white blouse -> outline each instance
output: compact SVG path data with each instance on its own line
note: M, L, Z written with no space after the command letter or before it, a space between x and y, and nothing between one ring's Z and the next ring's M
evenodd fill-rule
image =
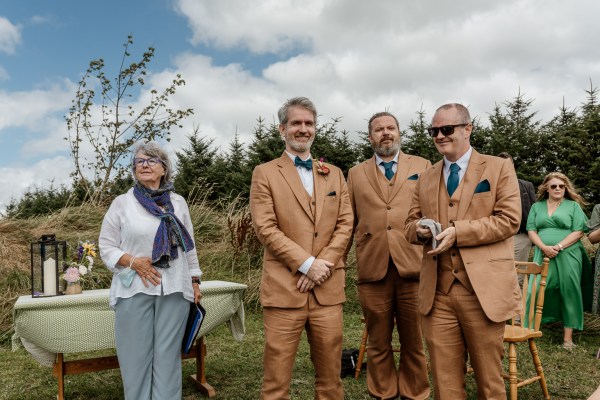
M136 273L130 288L123 285L117 274L127 267L118 265L118 260L126 253L138 257L151 257L154 240L160 222L159 218L150 214L136 199L131 188L127 193L119 196L113 201L103 220L99 238L99 244L100 256L104 263L113 273L113 277L110 292L110 305L113 309L118 298L129 298L139 293L158 296L181 292L186 300L193 301L193 290L191 277L201 277L202 273L200 269L196 249L183 253L181 247L178 248L179 255L177 259L169 260L170 268L156 268L162 275L160 284L156 286L149 282L146 288ZM175 214L185 226L193 240L194 236L192 223L188 207L183 197L172 192L170 194Z

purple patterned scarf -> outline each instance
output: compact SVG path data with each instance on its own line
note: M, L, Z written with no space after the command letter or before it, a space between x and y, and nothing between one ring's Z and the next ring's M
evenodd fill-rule
M183 224L174 213L174 209L170 197L170 191L174 191L172 183L163 184L159 189L155 190L149 189L145 187L138 182L134 187L134 195L140 204L151 214L161 219L160 223L154 239L152 255L152 261L153 265L159 268L170 268L169 260L178 258L177 246L181 246L184 253L194 249L194 243L189 233Z

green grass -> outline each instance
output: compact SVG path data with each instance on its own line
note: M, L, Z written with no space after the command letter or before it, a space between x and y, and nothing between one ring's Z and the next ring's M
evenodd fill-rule
M207 380L217 391L217 400L259 399L262 376L262 353L263 347L262 320L258 298L260 279L260 258L252 244L252 238L240 234L249 231L243 210L217 210L202 204L191 207L199 256L206 279L242 282L248 285L245 298L246 312L246 336L242 343L235 342L225 325L207 335ZM41 366L24 350L11 352L9 339L12 332L12 307L18 296L29 293L29 242L34 241L43 233L56 233L58 238L70 241L96 239L104 210L83 206L62 211L52 216L22 221L0 220L0 400L31 400L56 398L57 384L50 368ZM579 346L570 352L559 348L562 341L562 329L559 325L543 326L544 337L537 342L552 399L586 399L600 383L600 361L595 358L600 345L600 317L587 314L584 332L575 332L575 341ZM65 377L66 399L113 400L122 398L122 384L118 369ZM350 252L348 262L346 292L348 299L344 308L344 348L358 348L363 329L360 322L361 312L356 293L356 275L354 253ZM313 399L314 373L309 356L306 339L301 342L291 385L292 399ZM348 377L343 380L346 399L369 399L366 389L365 371L358 380ZM518 347L519 373L532 375L534 371L526 344ZM542 393L538 383L519 390L519 399L541 399ZM184 399L197 399L202 398L185 378L183 390ZM476 399L476 385L471 374L467 379L468 399ZM67 359L113 354L111 350L86 354L66 355ZM193 360L184 360L184 378L196 372ZM231 232L226 226L237 226L237 231ZM588 243L589 251L594 251Z
M261 315L257 312L249 312L246 316L246 338L241 342L234 341L228 329L223 325L206 337L207 349L207 380L217 391L216 399L259 399L262 374L262 356L263 340ZM544 328L545 335L538 344L552 399L586 399L596 388L600 382L600 361L594 358L600 345L600 333L576 333L575 340L579 347L569 352L558 347L562 340L562 330L558 325ZM31 358L24 349L13 353L5 342L0 348L0 381L3 382L0 399L13 400L49 399L56 395L57 383L51 374L51 369L40 365ZM66 376L65 383L66 399L112 400L122 398L122 385L118 369L80 375ZM309 357L307 344L304 337L299 350L291 384L291 395L293 399L313 399L314 373ZM360 312L345 312L344 348L358 348L363 327L360 323ZM343 378L346 399L369 399L366 389L365 370L357 381L352 377ZM520 371L533 374L532 362L526 347L521 344L518 355ZM542 391L537 383L519 390L520 399L540 399ZM202 397L188 381L184 380L183 399L198 399ZM476 399L476 385L471 374L467 379L468 399ZM196 372L194 360L184 360L184 378ZM94 356L100 353L96 352L77 356ZM73 354L66 359L74 359Z

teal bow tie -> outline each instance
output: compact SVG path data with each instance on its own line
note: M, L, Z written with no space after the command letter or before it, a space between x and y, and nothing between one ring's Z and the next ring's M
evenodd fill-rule
M308 170L312 170L312 161L313 160L309 159L305 161L301 160L300 157L296 156L294 162L295 166L298 167L302 167Z

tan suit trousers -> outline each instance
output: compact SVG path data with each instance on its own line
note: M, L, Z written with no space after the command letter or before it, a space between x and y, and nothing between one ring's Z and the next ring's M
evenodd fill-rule
M447 295L436 290L433 306L429 314L423 317L422 325L431 361L435 400L457 400L466 399L465 381L467 354L470 359L477 383L478 399L497 400L506 400L505 386L502 375L503 339L505 322L493 322L486 316L475 294L471 293L456 280Z
M312 291L310 291L306 305L300 308L263 307L264 338L265 342L263 361L264 371L261 398L269 400L290 399L289 390L295 358L303 330L306 329L307 336L310 347L310 354L315 370L316 379L315 384L315 400L343 400L343 384L340 377L343 328L342 304L323 306L318 303Z
M390 399L398 396L409 399L428 399L430 393L426 358L423 346L421 326L421 315L418 310L418 279L401 279L394 264L390 259L387 273L384 279L374 282L359 283L358 292L369 334L367 353L367 385L369 393L376 398ZM395 319L401 347L401 356L398 368L396 368L391 342Z

